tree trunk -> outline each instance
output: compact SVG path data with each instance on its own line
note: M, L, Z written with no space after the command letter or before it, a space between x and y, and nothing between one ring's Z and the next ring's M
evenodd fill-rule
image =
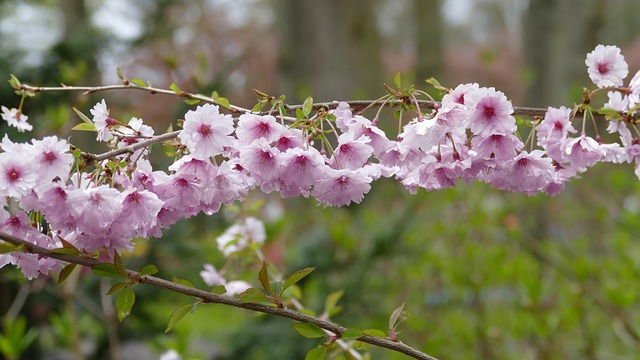
M277 9L280 38L279 79L280 88L290 101L299 101L310 94L317 100L329 101L338 99L358 97L362 98L382 93L383 76L380 55L379 35L377 31L373 7L375 2L368 0L353 0L349 1L333 0L279 0Z

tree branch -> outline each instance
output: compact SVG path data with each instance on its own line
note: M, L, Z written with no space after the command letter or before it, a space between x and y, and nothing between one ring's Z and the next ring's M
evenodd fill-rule
M216 303L258 312L270 314L302 322L312 323L337 335L344 333L347 328L331 322L286 308L281 308L255 303L244 303L233 297L215 294L211 292L185 286L156 277L147 275L141 276L138 272L127 270L130 279L138 281L139 283L161 288L200 299L207 303ZM56 253L51 250L35 245L12 235L0 232L0 239L17 246L23 246L25 251L47 257L88 267L93 267L103 262L90 258L73 255ZM363 335L356 340L398 352L419 360L439 360L401 342L395 342L389 339L367 335Z

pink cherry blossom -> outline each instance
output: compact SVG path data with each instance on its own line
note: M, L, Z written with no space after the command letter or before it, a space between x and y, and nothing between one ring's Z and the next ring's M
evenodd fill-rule
M363 200L364 196L371 188L371 178L362 174L357 170L343 169L337 170L328 168L323 178L318 181L314 187L313 192L313 196L323 204L331 206L343 206L348 205L353 202L359 203Z
M274 147L277 148L280 152L284 152L288 149L299 147L303 146L303 134L302 130L298 129L286 129L281 132L279 137L275 141Z
M608 102L603 105L603 107L615 110L619 112L625 112L628 110L630 101L628 95L624 95L620 92L614 91L607 92Z
M488 136L494 134L506 134L514 132L516 129L515 117L511 116L513 109L511 104L503 93L490 88L482 88L468 95L465 103L472 110L468 118L468 126L473 133L478 136Z
M280 164L279 176L283 183L289 187L288 191L299 194L308 194L309 188L323 175L326 170L325 159L314 147L306 150L301 148L288 149L281 157Z
M226 281L224 277L220 274L212 264L203 264L204 270L199 273L204 282L209 286L225 285Z
M229 135L234 131L232 116L228 115L220 114L218 106L210 104L206 104L198 107L195 111L191 110L185 114L185 120L183 130L178 136L182 142L189 150L192 156L200 159L204 159L221 154L224 148L233 146L235 139Z
M103 98L102 101L96 104L90 111L93 116L92 120L97 131L97 140L105 142L111 140L113 136L110 129L113 126L117 124L117 121L109 116L109 111L108 111L106 102Z
M583 172L588 167L592 166L602 159L605 153L604 151L595 139L585 135L581 135L580 137L574 138L569 138L564 141L562 147L564 149L563 160L578 168L582 169Z
M32 125L27 122L28 116L24 115L19 110L14 108L10 109L4 106L1 107L2 112L1 116L3 120L7 121L10 126L17 128L19 132L30 131L32 130Z
M634 107L639 104L640 104L640 69L634 76L630 82L629 87L631 91L631 94L629 94L629 107Z
M236 131L236 135L241 144L249 144L255 140L262 138L266 139L269 142L273 142L277 140L284 129L282 125L277 122L274 116L268 115L263 116L254 114L244 114L239 117Z
M60 140L55 136L50 136L39 140L33 140L33 149L36 155L35 161L37 165L36 170L40 183L45 183L57 178L66 181L69 174L74 160L73 155L69 153L70 147L66 140Z
M471 141L471 145L475 152L477 152L478 156L486 159L492 157L500 161L510 160L516 156L516 152L522 149L524 145L521 140L512 134L505 135L499 134L494 134L487 137L473 137Z
M264 224L259 220L253 217L248 217L241 220L225 230L225 232L216 238L218 248L225 256L229 256L234 253L242 251L251 244L263 244L266 239L266 234Z
M539 141L550 138L563 140L567 137L568 133L577 133L571 122L571 116L572 110L563 106L564 107L556 108L549 107L545 114L545 116L538 126L536 127L537 137Z
M124 198L122 211L119 216L120 222L127 226L141 231L142 237L146 237L146 231L156 225L157 221L157 216L164 203L160 200L156 194L146 190L139 191L137 190L128 190L123 193Z
M520 192L530 195L542 190L548 185L553 178L555 170L550 159L544 156L544 152L540 150L535 150L530 152L523 151L510 162L505 169L505 182L504 187L509 190Z
M587 56L585 62L588 68L588 73L590 78L595 85L600 88L619 86L623 86L623 80L628 74L628 66L619 48L615 46L605 45L600 44L591 52Z
M250 172L252 177L256 179L258 185L263 186L277 178L278 174L278 158L280 154L279 150L271 146L266 139L259 139L248 145L241 148L240 153L239 161L242 166Z
M342 168L355 169L364 165L372 154L374 149L369 145L370 140L367 136L362 136L357 139L354 138L355 134L351 132L341 134L338 140L338 144L335 149L332 160L334 161L336 167Z
M19 197L24 195L28 195L35 186L38 180L33 161L29 161L24 155L4 152L6 153L0 153L0 192L1 196Z
M80 226L90 230L92 232L96 232L106 228L116 219L121 212L123 207L122 201L123 199L122 194L117 190L104 185L99 186L86 189L75 189L67 191L67 202L70 207L72 215L78 220Z

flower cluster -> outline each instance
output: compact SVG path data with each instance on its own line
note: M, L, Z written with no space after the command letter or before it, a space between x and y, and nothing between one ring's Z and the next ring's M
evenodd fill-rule
M361 202L374 181L382 177L395 177L413 194L420 188L435 190L452 187L461 180L467 183L478 181L503 189L531 195L542 191L552 196L563 189L565 183L599 162L635 162L639 178L640 144L625 120L633 116L640 101L640 73L634 76L628 88L620 87L629 70L618 48L599 45L586 59L590 77L601 91L615 85L605 106L620 114L609 123L608 131L620 135L620 143L603 143L600 137L587 135L585 119L591 115L590 108L549 108L543 119L533 119L527 144L521 140L512 104L502 92L474 84L460 85L448 92L433 112L419 115L403 127L394 141L369 118L352 113L348 103L342 102L324 119L336 131L337 139L328 151L314 143L321 130L310 131L308 127L286 126L272 115L245 113L236 118L220 113L218 106L207 104L187 112L177 146L180 155L167 171L152 169L147 149L139 149L96 164L92 172L72 171L74 160L68 143L55 137L33 140L31 144L15 144L5 136L0 145L0 194L20 207L11 214L0 206L0 230L50 248L57 246L63 240L88 253L97 252L109 257L133 247L131 240L137 237L157 237L180 218L188 218L200 212L213 215L223 206L242 200L255 187L266 193L277 191L284 197L313 197L326 206L342 206ZM122 148L153 137L155 131L135 117L125 124L111 117L104 99L91 110L98 140L108 142L112 148ZM264 226L255 219L248 218L233 226L218 238L219 249L226 255L239 251L250 244L264 242ZM45 274L58 264L31 254L0 254L0 266L11 263L21 266L28 277ZM46 216L49 237L31 227L26 211L38 212ZM26 121L19 112L3 108L3 118L11 122L20 120L24 129ZM578 112L582 114L582 127L579 133L571 122ZM216 271L208 269L207 277Z

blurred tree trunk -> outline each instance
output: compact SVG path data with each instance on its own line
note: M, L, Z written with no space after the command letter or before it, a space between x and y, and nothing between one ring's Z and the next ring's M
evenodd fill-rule
M332 100L357 97L369 97L383 92L382 84L384 76L380 58L380 43L373 6L375 2L368 0L353 0L349 1L333 0L278 0L277 10L280 39L279 76L280 89L288 98L290 102L299 101L310 94L317 100Z
M597 43L597 36L603 25L605 11L602 0L538 0L529 2L529 12L525 14L524 49L527 65L534 75L526 97L527 106L555 106L568 103L570 99L571 91L578 89L587 78L584 62L586 54L594 48Z
M442 45L441 41L442 27L441 4L441 0L414 0L413 4L414 10L414 19L416 30L416 54L417 58L415 83L422 85L422 80L432 77L439 77L442 69Z

